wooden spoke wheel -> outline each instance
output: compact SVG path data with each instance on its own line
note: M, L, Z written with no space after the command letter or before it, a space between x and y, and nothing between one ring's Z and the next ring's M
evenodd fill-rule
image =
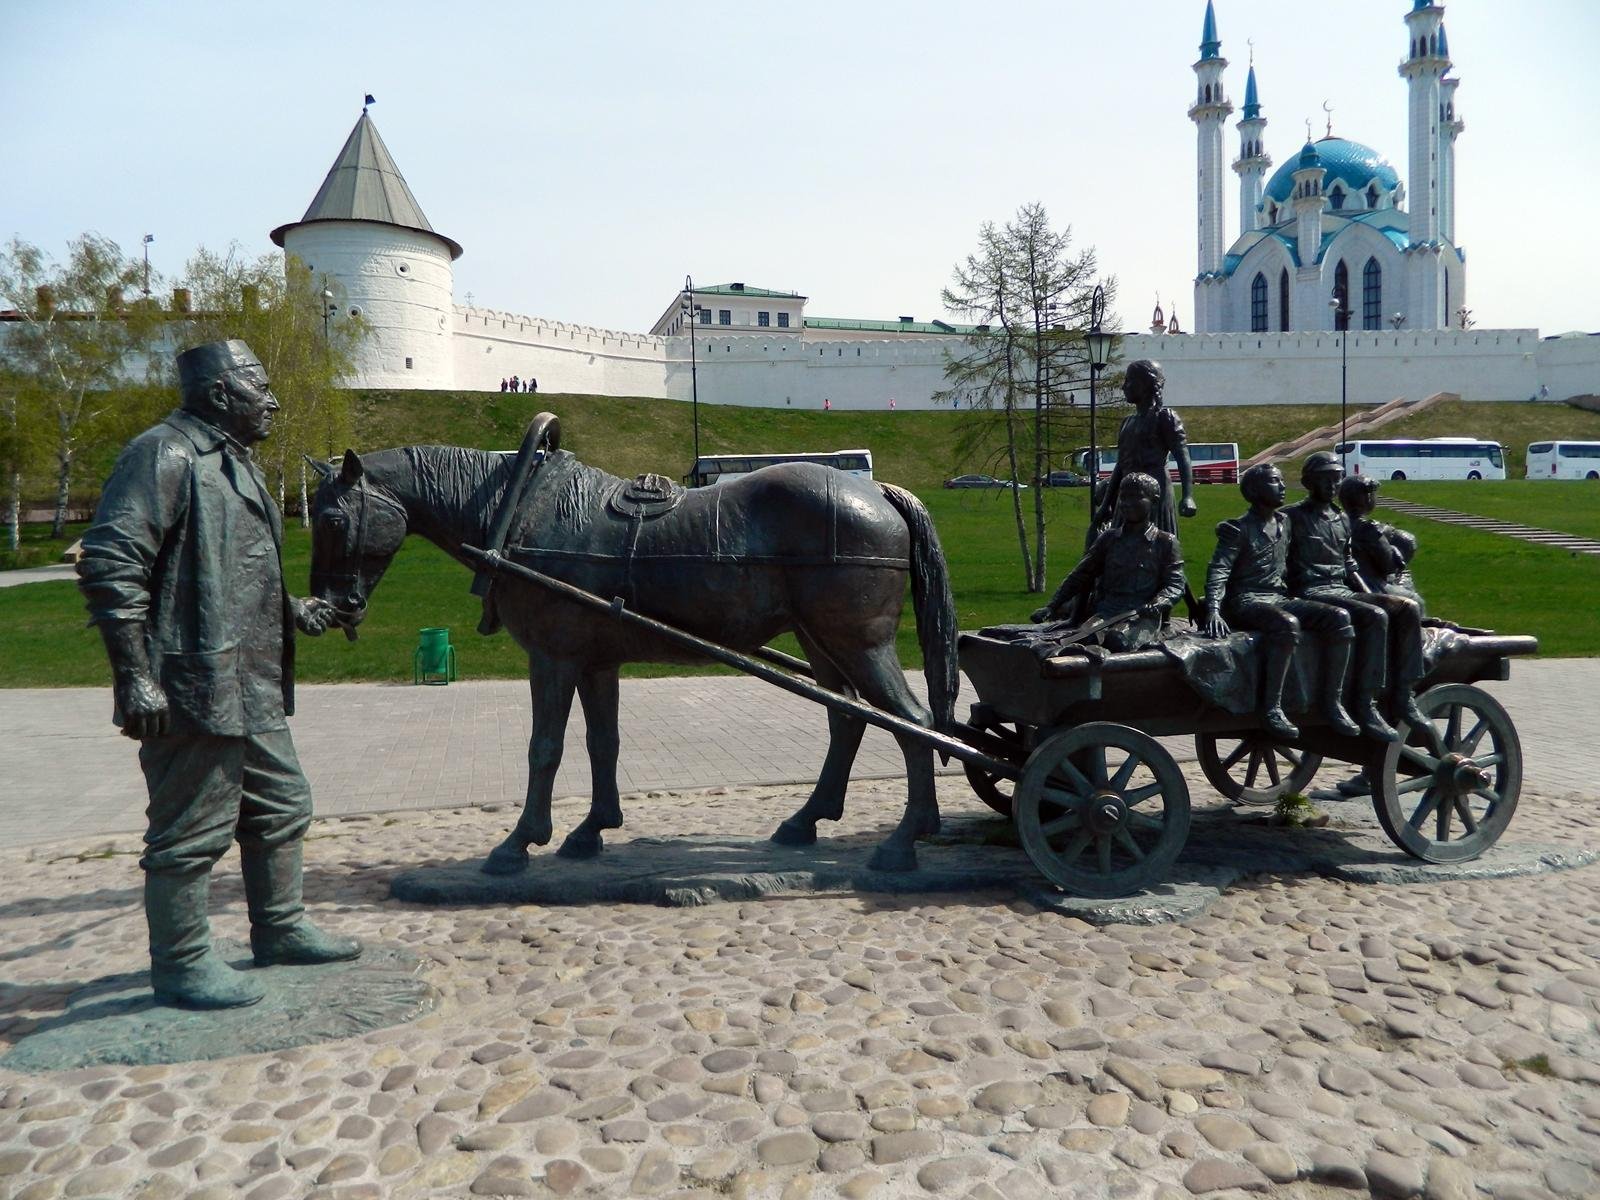
M1005 777L996 775L970 763L963 763L964 772L975 794L988 806L1001 815L1009 817L1013 815L1014 781ZM974 713L971 723L974 727L1013 747L1014 753L1007 755L992 754L992 757L1007 758L1019 764L1026 757L1022 729L1018 724Z
M1186 841L1191 819L1187 784L1171 755L1151 736L1122 725L1094 721L1051 736L1030 754L1015 794L1015 819L1024 850L1047 879L1070 894L1098 898L1124 897L1164 880Z
M1244 805L1272 805L1288 793L1303 793L1321 765L1322 756L1297 749L1256 730L1236 735L1196 734L1197 760L1207 779L1222 796Z
M1388 745L1374 774L1374 803L1378 817L1390 839L1409 854L1427 862L1462 862L1478 857L1498 840L1514 814L1520 792L1522 761L1520 741L1510 717L1499 703L1479 688L1459 683L1436 686L1418 698L1418 706L1429 720L1419 728L1401 726L1405 741Z

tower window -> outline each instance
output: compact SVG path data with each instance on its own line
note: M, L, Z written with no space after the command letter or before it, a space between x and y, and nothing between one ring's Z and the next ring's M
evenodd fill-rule
M1268 284L1263 274L1257 272L1251 284L1251 332L1259 333L1267 331L1268 309Z
M1279 288L1279 328L1281 332L1289 332L1290 300L1288 269L1284 268L1280 273Z
M1380 265L1374 257L1368 259L1363 270L1363 330L1377 330L1382 328L1382 273Z
M409 370L413 369L413 357L407 356L404 361L405 365L405 369Z

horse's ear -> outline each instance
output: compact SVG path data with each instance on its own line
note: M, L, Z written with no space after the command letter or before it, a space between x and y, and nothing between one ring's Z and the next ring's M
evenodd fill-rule
M326 481L334 474L334 470L330 464L324 461L314 458L309 455L302 455L306 462L318 475L321 480Z
M364 473L364 468L359 457L353 449L347 449L344 454L340 476L342 482L347 485L352 485L361 479Z

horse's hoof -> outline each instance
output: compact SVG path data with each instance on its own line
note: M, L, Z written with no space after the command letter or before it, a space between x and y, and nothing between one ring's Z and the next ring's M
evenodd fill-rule
M603 840L598 834L582 836L575 832L566 838L556 853L558 857L571 860L585 860L597 857L603 851Z
M917 857L915 847L911 845L902 846L885 843L878 846L868 861L868 869L885 872L909 872L917 869Z
M506 876L518 874L528 869L530 862L529 856L525 850L510 849L504 846L498 846L488 855L480 867L482 873L494 876Z
M814 824L799 822L793 818L783 821L771 836L770 841L778 845L791 846L808 846L817 843L817 834Z

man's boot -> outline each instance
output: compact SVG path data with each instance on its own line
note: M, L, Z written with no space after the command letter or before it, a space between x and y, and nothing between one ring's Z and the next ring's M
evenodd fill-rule
M1293 636L1282 640L1274 638L1266 641L1264 653L1262 691L1263 709L1262 720L1267 730L1276 738L1288 741L1298 739L1300 731L1288 718L1282 706L1285 684L1297 641Z
M1324 655L1323 698L1323 711L1333 731L1343 736L1355 737L1360 735L1361 730L1344 707L1342 701L1343 688L1354 643L1347 638L1326 643Z
M1425 726L1429 720L1418 707L1415 689L1415 681L1408 680L1396 683L1391 696L1391 709L1397 722L1403 722L1415 729Z
M146 873L144 892L145 912L150 935L151 983L158 1003L193 1009L221 1009L253 1005L266 994L260 983L226 964L211 946L208 918L209 870L185 875Z
M256 965L309 965L351 960L359 957L363 949L357 940L328 935L304 918L302 895L302 843L299 839L275 848L241 846L241 864L251 922L251 944Z

